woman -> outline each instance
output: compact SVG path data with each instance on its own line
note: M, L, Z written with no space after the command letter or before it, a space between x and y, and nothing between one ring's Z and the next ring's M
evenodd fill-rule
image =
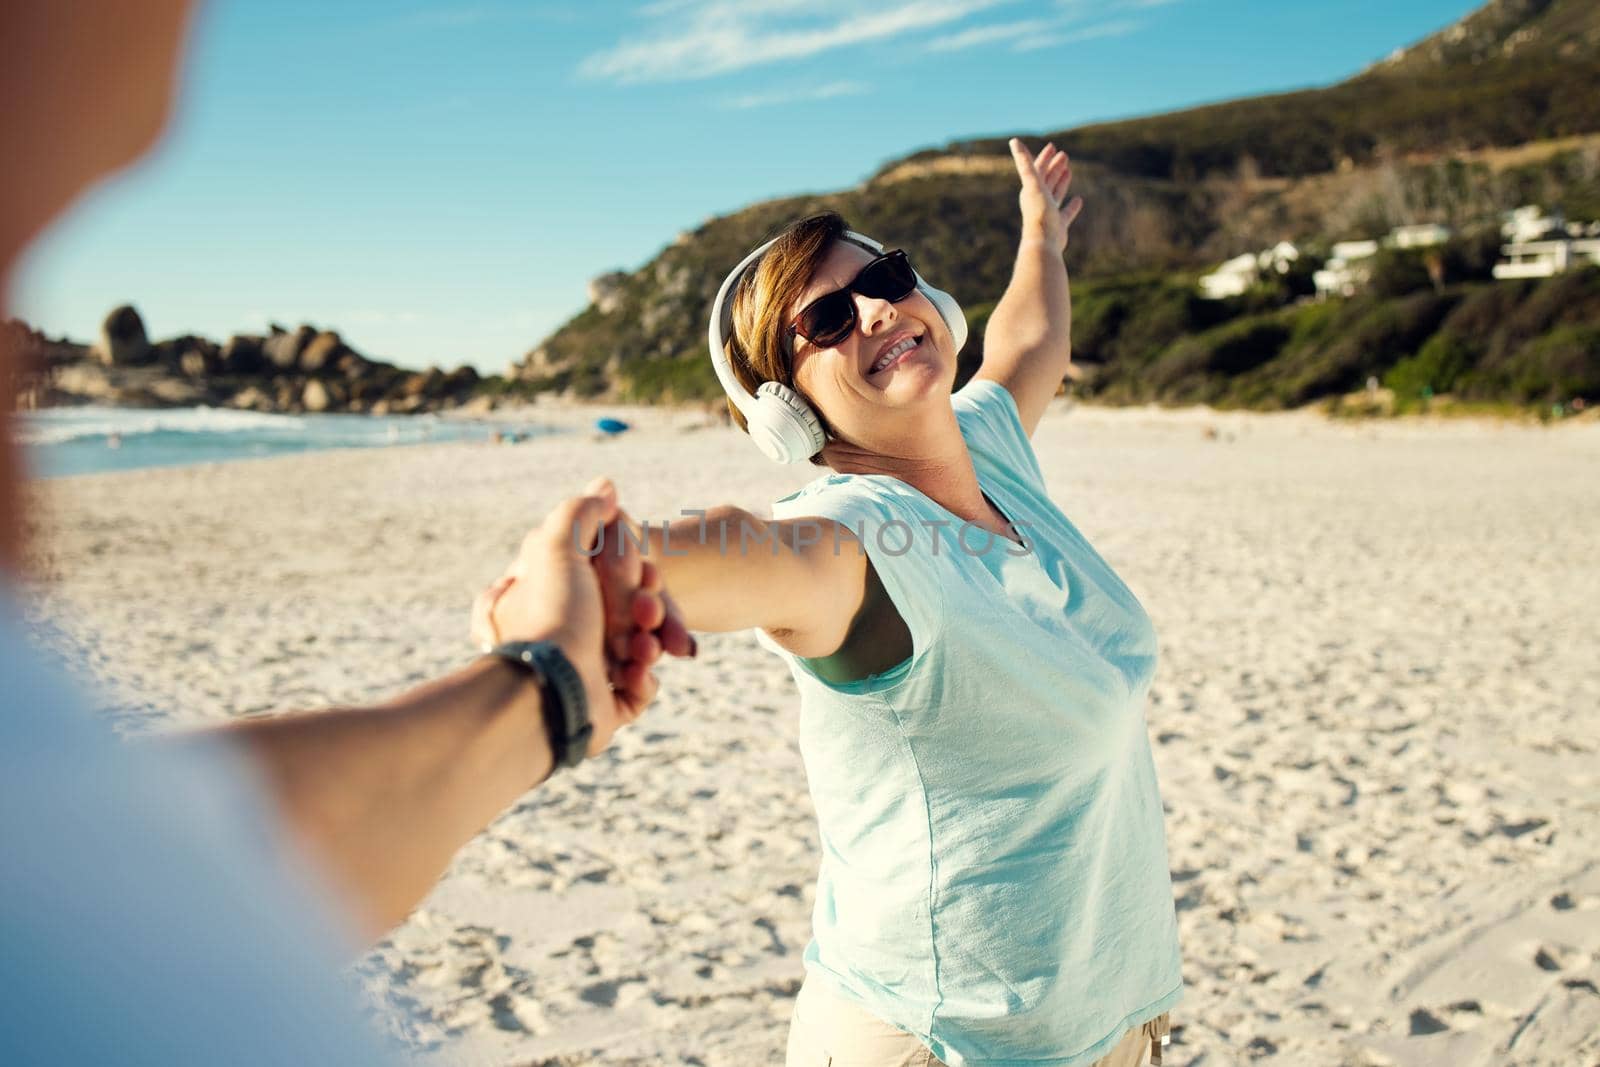
M1071 165L1052 144L1035 157L1013 140L1023 226L1013 277L986 330L984 361L973 382L951 395L965 323L952 299L920 281L900 253L881 254L832 214L799 221L730 276L713 315L735 417L772 456L823 462L832 472L774 504L772 521L729 507L652 534L651 550L691 629L759 629L759 640L787 660L801 693L800 741L824 847L806 976L790 1031L790 1066L1137 1063L1153 1043L1155 1058L1182 985L1160 802L1142 708L1156 661L1156 636L1136 599L1049 499L1029 438L1070 363L1070 302L1063 256L1081 198L1066 199Z

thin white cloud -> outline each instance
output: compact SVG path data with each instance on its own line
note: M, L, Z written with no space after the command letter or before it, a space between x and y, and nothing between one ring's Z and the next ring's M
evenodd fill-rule
M1139 29L1143 24L1134 20L1119 20L1067 32L1020 40L1013 45L1013 51L1026 52L1089 40L1122 36L1132 33Z
M1144 10L1174 4L1181 0L1057 0L1055 6L1062 14L1048 18L1034 18L975 26L936 38L926 43L924 49L929 52L950 52L994 44L1009 44L1013 52L1027 52L1081 41L1126 35L1143 27L1143 22L1130 18L1113 19L1092 25L1082 25L1089 19L1132 10Z
M1001 41L1009 41L1032 34L1046 32L1058 23L1041 19L1031 19L980 26L936 38L924 47L931 52L951 52Z
M819 86L790 90L782 90L742 95L723 101L722 107L734 109L752 109L801 102L816 101L863 94L871 89L869 85L859 82L840 81Z
M749 4L710 0L693 6L669 0L674 26L651 36L627 40L584 59L578 70L583 76L627 84L701 79L776 62L798 60L831 50L870 43L878 44L912 33L953 24L1005 0L906 0L886 10L865 14L831 14L820 23L812 14L816 7L801 8L794 0L758 0ZM644 13L664 11L660 1ZM796 13L808 16L797 24L793 17Z

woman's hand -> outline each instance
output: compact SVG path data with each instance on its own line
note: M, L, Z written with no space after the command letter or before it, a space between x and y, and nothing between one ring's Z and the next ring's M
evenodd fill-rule
M1013 138L1009 143L1021 183L1019 202L1022 218L1022 240L1041 239L1059 254L1067 249L1069 227L1081 211L1084 202L1080 196L1067 197L1072 175L1069 157L1050 142L1035 158L1019 139Z
M662 653L693 655L693 641L664 590L654 565L642 559L636 546L618 536L617 523L622 518L611 483L599 480L585 495L563 502L528 536L506 573L479 595L472 612L472 638L481 648L508 641L552 640L559 644L577 669L586 689L593 728L590 756L602 750L619 727L635 721L655 694L658 685L649 668ZM603 549L591 557L592 549L604 529Z

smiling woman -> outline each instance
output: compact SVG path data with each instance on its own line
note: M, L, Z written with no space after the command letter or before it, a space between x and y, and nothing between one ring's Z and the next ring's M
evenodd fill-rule
M773 394L782 404L757 401L758 407L776 408L781 419L792 409L807 426L808 456L783 456L784 461L808 457L818 465L827 462L818 454L825 438L839 436L826 428L815 404L801 402L795 392L800 373L810 378L829 364L837 371L856 364L844 377L869 380L876 389L891 360L903 365L908 355L919 352L930 358L941 349L952 359L966 339L966 322L953 298L922 281L903 251L885 252L869 238L850 231L840 215L829 213L803 219L747 258L729 279L735 283L731 302L719 297L711 341L718 374L730 388L729 407L736 422L749 433L747 415L736 398L741 394ZM886 305L896 305L906 321L890 323L877 318ZM811 359L842 347L835 359ZM863 324L858 305L875 319ZM926 357L923 364L933 368L937 361ZM863 341L851 342L860 327ZM822 383L806 387L807 396Z
M1063 252L1082 201L1067 196L1072 174L1065 154L1048 145L1036 158L1014 141L1022 224L1012 281L986 326L984 361L973 382L951 394L967 324L954 300L919 277L901 252L884 250L833 214L801 219L734 268L716 297L709 330L713 360L739 423L772 459L823 464L831 471L772 505L772 520L732 506L710 510L702 520L644 532L691 627L715 630L757 629L758 640L787 664L800 694L800 741L823 847L806 980L790 1026L789 1067L925 1065L1134 1063L1161 1044L1182 983L1160 800L1143 711L1156 660L1156 637L1143 607L1048 496L1029 436L1069 367L1070 303Z

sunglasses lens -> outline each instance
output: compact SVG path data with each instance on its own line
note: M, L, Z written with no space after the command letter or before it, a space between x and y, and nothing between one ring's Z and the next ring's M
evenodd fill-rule
M859 274L852 287L855 291L870 298L897 302L909 296L916 284L915 274L905 254L897 251L877 259Z
M905 253L898 250L879 257L862 269L846 289L827 294L810 304L795 321L794 330L814 344L823 347L830 347L843 341L856 326L857 318L853 293L894 303L904 299L916 288L916 276Z
M797 331L814 344L824 347L835 345L848 337L855 325L855 307L849 293L845 291L838 291L822 297L806 308L796 323Z

